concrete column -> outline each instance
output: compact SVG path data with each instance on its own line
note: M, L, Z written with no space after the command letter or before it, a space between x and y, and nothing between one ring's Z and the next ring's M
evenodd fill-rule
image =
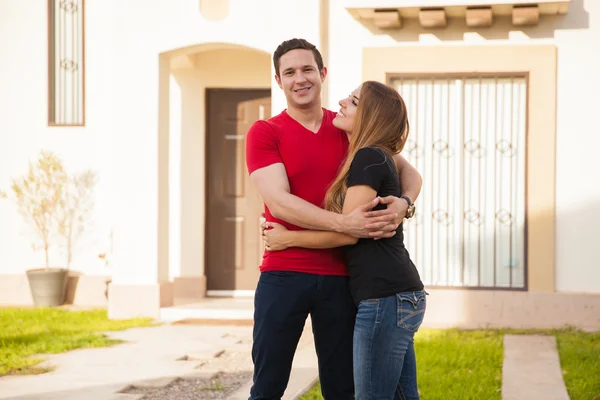
M186 56L190 62L186 65L182 65L173 71L171 82L171 142L174 146L171 150L171 214L170 275L173 280L173 293L176 304L194 302L206 296L205 251L205 189L206 185L205 154L205 86L202 81L201 72L196 69L198 54Z
M172 290L168 278L168 234L169 204L168 197L169 111L169 61L156 54L152 57L146 53L141 55L136 61L145 65L143 69L137 68L139 64L131 65L113 62L114 85L119 87L120 97L113 97L113 174L115 226L114 230L113 279L109 287L109 318L127 318L139 316L158 318L160 307L172 304ZM120 51L137 51L130 48L116 48L115 57L119 56ZM123 59L130 60L134 59L130 54Z

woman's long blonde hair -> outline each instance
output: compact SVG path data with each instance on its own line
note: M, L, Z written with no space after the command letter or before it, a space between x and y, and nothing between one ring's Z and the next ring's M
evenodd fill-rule
M325 198L325 209L342 214L343 200L347 190L346 182L351 164L358 150L367 147L377 147L391 155L399 153L403 149L409 133L409 126L406 106L401 96L394 88L375 81L367 81L362 84L353 128L350 141L347 157L337 176L328 189Z

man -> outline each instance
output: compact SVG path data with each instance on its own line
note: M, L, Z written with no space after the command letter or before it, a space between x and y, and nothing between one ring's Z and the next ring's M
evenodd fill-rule
M321 208L327 188L336 175L348 149L347 135L332 125L335 113L321 107L321 87L327 74L321 55L315 46L302 39L292 39L282 43L274 52L275 79L286 96L287 110L266 121L257 121L248 132L246 156L249 173L265 204L266 221L278 222L290 229L311 229L337 231L363 238L368 237L381 238L390 237L405 216L409 205L419 194L421 183L420 175L400 156L396 157L405 199L392 198L376 199L347 215L331 213ZM352 362L352 339L356 309L349 293L347 271L338 249L317 250L291 248L278 252L265 251L255 298L253 358L254 366L254 384L251 390L250 400L281 399L289 379L293 357L307 317L310 313L318 359L322 392L325 399L342 400L354 398ZM367 212L379 202L388 204L387 210Z

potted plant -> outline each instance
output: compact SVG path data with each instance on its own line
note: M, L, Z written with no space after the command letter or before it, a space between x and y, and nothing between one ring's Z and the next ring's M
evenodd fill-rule
M34 304L38 306L56 306L64 303L69 268L71 263L74 243L82 231L91 210L92 190L96 180L95 175L89 171L71 177L67 173L60 158L51 152L42 151L36 163L30 163L28 173L19 178L13 179L11 190L19 212L34 230L32 246L34 250L44 249L46 267L30 269L26 271ZM60 245L66 248L67 260L62 266L51 265L49 257L51 246ZM2 197L8 197L7 193L1 193Z

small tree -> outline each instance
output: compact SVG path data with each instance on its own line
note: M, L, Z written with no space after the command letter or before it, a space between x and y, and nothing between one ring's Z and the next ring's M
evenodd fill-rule
M90 219L94 203L93 190L97 181L97 177L95 173L90 170L88 170L76 175L69 176L57 210L58 228L58 233L62 240L62 245L66 251L67 260L66 267L70 269L73 255L73 250L78 239L80 239L86 228L86 223Z
M33 250L44 249L46 264L46 268L50 268L49 251L55 237L60 238L59 245L65 249L66 255L66 269L70 268L73 256L74 246L85 230L93 208L93 190L97 180L96 174L90 170L74 175L69 175L66 171L60 158L51 152L42 151L36 163L29 163L29 169L27 174L20 178L14 179L11 189L20 214L30 223L36 233L36 239L32 244ZM7 198L8 194L0 192L1 197Z
M58 226L57 213L61 206L68 178L60 159L53 152L42 151L36 163L29 163L29 169L27 174L20 178L14 179L11 188L19 212L32 227L36 233L36 238L31 245L34 250L44 249L45 259L46 268L50 268L49 257L49 251L53 236L56 232ZM1 193L2 197L8 197L7 193Z

